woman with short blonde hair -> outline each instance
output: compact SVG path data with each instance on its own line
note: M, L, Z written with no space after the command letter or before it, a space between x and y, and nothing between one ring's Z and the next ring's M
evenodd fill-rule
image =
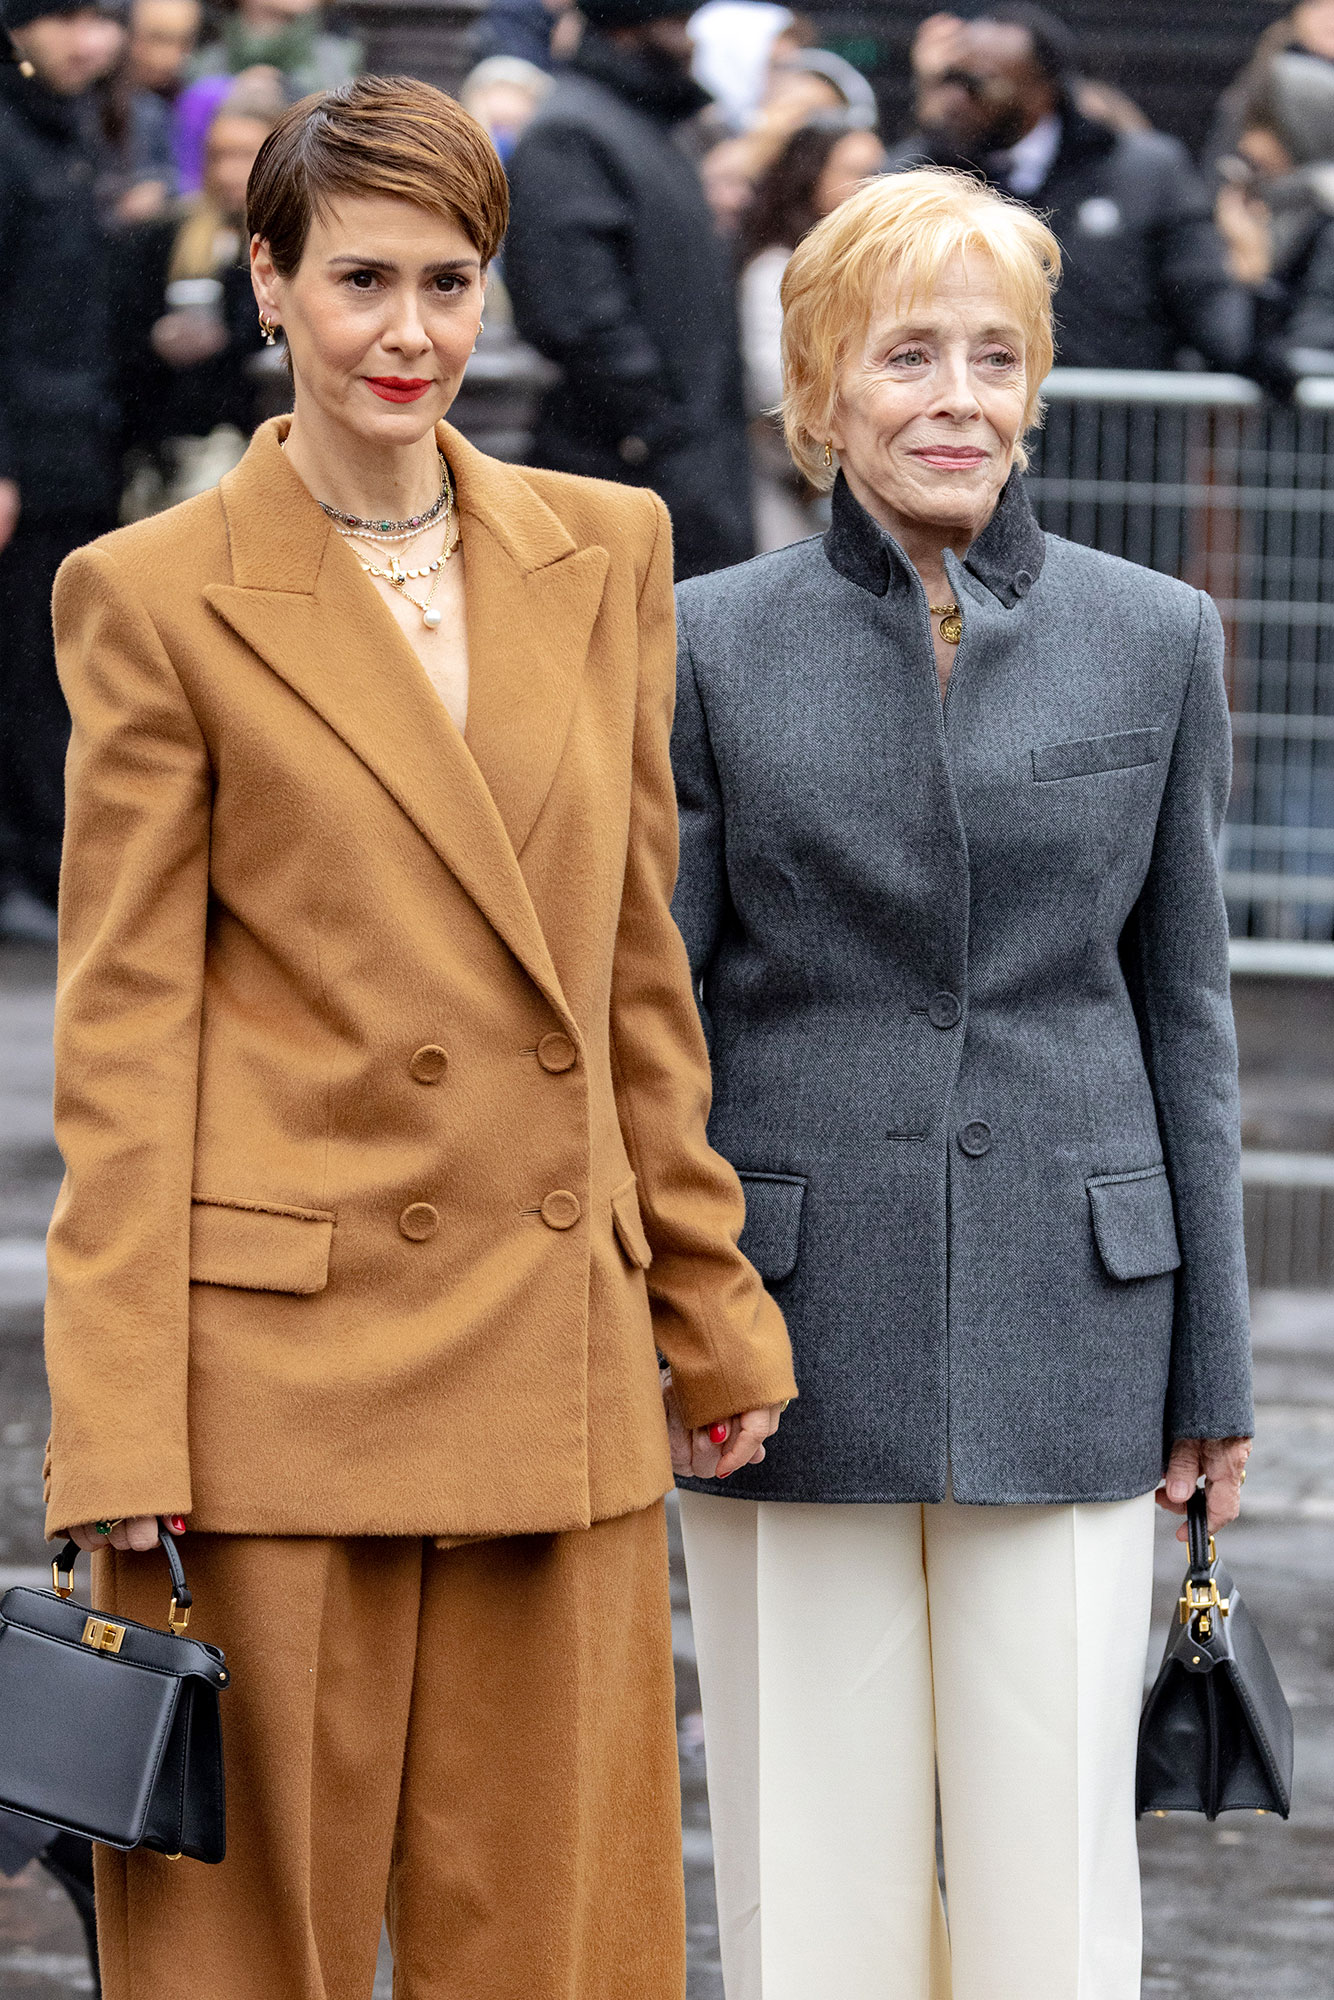
M748 1200L743 1245L788 1317L803 1395L765 1459L711 1484L712 1456L677 1426L676 1451L704 1709L726 2000L1134 2000L1141 1984L1134 1767L1151 1591L1154 1497L1177 1514L1203 1475L1215 1524L1235 1515L1252 1419L1227 931L1214 846L1228 791L1230 751L1218 613L1197 590L1041 532L1020 477L1050 358L1058 246L1040 219L964 176L920 170L868 183L805 238L784 275L785 424L794 459L834 494L829 534L680 587L676 767L683 856L675 904L712 1039L712 1141L739 1169ZM938 1786L949 1918L942 1915L934 1847Z

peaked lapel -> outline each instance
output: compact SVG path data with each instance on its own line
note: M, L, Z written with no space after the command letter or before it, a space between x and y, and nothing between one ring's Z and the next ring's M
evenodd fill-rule
M279 418L261 427L242 463L221 482L235 582L206 589L206 600L249 647L327 722L404 810L567 1023L571 1016L503 817L480 769L394 620L362 577L358 564L280 451L288 420ZM570 557L591 556L599 569L598 598L606 551L579 551L556 518L511 469L495 466L498 487L512 480L550 541L562 536ZM470 462L459 484L484 489L477 518L485 531L492 509L485 492L490 463L444 426L441 439L454 467ZM569 646L552 646L567 668L555 706L563 743L573 702ZM523 810L541 780L550 745L530 761L516 797ZM470 626L487 626L492 607L473 586L470 549L467 588ZM477 537L483 581L504 569L489 547L500 538L494 527ZM490 648L478 635L484 670Z
M466 742L487 783L516 855L520 857L552 784L564 750L584 672L589 641L601 605L609 559L605 547L579 547L518 470L486 457L446 428L441 438L455 476L466 549L466 594L470 667Z

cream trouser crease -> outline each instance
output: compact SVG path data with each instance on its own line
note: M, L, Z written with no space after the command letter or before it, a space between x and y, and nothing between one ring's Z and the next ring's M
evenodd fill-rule
M762 1503L683 1492L680 1502L702 1695L726 2000L1138 2000L1142 1927L1133 1801L1136 1736L1149 1629L1154 1517L1152 1494L1110 1504L1000 1507ZM943 1833L948 1935L937 1886L935 1839L937 1782Z

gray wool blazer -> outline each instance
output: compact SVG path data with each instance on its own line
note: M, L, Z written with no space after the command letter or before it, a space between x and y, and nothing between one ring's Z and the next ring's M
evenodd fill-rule
M679 586L680 672L674 739L683 849L675 910L700 987L715 1076L710 1139L740 1170L748 1202L743 1246L788 1316L801 1392L763 1462L725 1482L730 1495L792 1501L920 1501L1006 1503L1117 1500L1154 1487L1173 1437L1252 1431L1236 1057L1216 843L1231 777L1220 620L1209 598L1177 581L1041 532L1016 474L965 561L945 557L965 626L945 705L938 694L925 594L902 553L839 482L829 534Z

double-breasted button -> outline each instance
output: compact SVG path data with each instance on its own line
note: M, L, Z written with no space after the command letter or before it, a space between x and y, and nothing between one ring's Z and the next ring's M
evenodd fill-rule
M1034 580L1031 573L1021 568L1014 576L1012 584L1014 593L1017 598L1023 598L1031 588Z
M932 996L927 1009L928 1017L932 1025L939 1030L952 1029L961 1020L963 1008L958 997L950 991L941 991Z
M574 1066L577 1059L577 1050L572 1040L562 1032L552 1032L543 1037L537 1046L537 1058L543 1069L549 1073L556 1074L566 1072Z
M447 1051L438 1045L425 1045L417 1050L410 1059L409 1070L414 1080L425 1085L437 1084L445 1075L449 1059Z
M992 1128L983 1120L973 1120L964 1124L958 1133L958 1142L963 1152L970 1157L979 1158L985 1156L991 1150L993 1142Z
M413 1241L425 1241L433 1237L440 1227L440 1217L436 1208L427 1202L414 1202L404 1210L399 1219L399 1227L403 1236Z
M557 1230L566 1230L572 1227L579 1221L581 1214L581 1204L574 1194L566 1190L557 1190L550 1193L542 1202L540 1212L545 1223L551 1228Z

